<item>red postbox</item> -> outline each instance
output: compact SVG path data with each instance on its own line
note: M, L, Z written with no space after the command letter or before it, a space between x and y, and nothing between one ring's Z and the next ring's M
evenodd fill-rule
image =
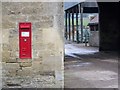
M24 23L19 23L19 58L24 59L28 59L32 58L31 51L32 53L31 48L31 23L29 22L22 22Z

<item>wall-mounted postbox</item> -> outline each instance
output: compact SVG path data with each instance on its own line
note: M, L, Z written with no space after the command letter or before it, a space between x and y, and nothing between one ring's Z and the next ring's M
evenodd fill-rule
M27 59L30 58L28 59L32 58L31 51L32 53L31 48L31 23L29 22L22 22L24 23L19 23L19 58L23 59Z

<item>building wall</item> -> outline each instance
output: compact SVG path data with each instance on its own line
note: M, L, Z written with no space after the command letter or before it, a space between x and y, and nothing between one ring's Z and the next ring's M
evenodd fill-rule
M2 82L2 62L1 64L2 58L2 46L1 48L2 42L2 38L0 37L0 82ZM2 35L2 10L1 5L2 7L1 0L0 2L0 36L3 36ZM2 83L0 83L0 90L2 87Z
M100 31L100 51L118 51L118 42L119 30L118 32L119 28L119 22L118 20L119 14L118 10L119 12L119 3L117 2L103 2L105 3L100 2L98 3L99 7L99 11L100 11L99 15Z
M91 46L99 46L99 31L90 31L89 44Z
M10 2L2 2L2 52L2 56L3 76L3 87L9 87L12 85L15 87L25 87L23 88L34 87L40 88L44 87L49 88L49 87L54 88L58 87L59 88L64 86L64 80L63 82L64 77L63 72L64 67L63 64L64 51L63 38L64 21L63 10L63 3L61 2ZM18 28L19 22L31 22L32 24L32 59L20 59L19 56L19 32Z

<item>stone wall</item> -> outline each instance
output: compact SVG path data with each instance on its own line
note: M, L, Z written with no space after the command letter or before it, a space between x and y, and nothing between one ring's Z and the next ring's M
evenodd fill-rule
M90 31L89 44L91 46L97 46L98 48L99 44L99 31Z
M64 27L63 22L64 18L63 14L63 3L61 2L2 2L2 48L2 52L3 80L3 88L6 87L18 87L29 88L27 87L36 88L40 88L44 87L49 88L62 88L64 85L64 78L63 71L64 67L63 62L64 53L63 42L63 31ZM19 22L31 22L32 24L32 59L20 59L19 56L19 32L18 28Z
M1 64L2 58L2 49L1 44L2 46L1 42L2 44L2 37L1 39L2 33L2 8L1 7L2 5L0 0L0 90L2 87L2 62Z

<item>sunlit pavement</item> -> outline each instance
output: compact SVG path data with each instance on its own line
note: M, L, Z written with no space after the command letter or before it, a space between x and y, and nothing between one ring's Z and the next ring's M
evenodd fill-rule
M118 58L117 53L113 52L100 52L99 53L98 48L90 47L84 47L83 45L77 44L66 44L65 47L65 74L64 78L65 84L65 88L118 88Z

